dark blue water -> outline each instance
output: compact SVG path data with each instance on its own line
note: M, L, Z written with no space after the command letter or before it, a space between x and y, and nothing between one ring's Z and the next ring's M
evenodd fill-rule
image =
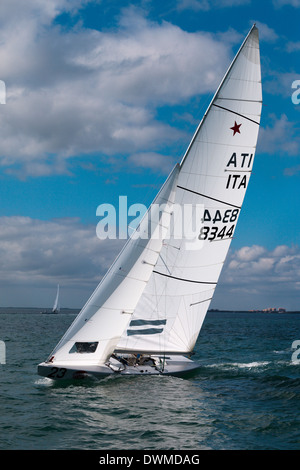
M6 364L0 365L1 382L0 387L0 449L91 449L95 450L130 449L140 450L265 449L281 449L292 450L300 448L300 365L292 361L292 343L300 338L300 314L208 313L195 350L202 367L196 374L186 379L162 376L124 377L113 377L100 381L56 383L36 375L36 365L46 358L74 318L74 314L44 315L34 312L21 313L20 308L17 313L0 313L0 338L6 344Z

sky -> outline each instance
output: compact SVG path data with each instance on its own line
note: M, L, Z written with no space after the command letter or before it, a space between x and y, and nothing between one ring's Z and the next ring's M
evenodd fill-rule
M263 107L261 124L253 172L235 234L210 308L243 310L273 307L300 310L299 186L300 182L300 106L296 81L300 79L300 0L163 0L116 1L112 0L3 0L0 5L0 79L5 83L6 96L0 107L0 306L49 308L53 303L58 282L61 287L61 306L67 308L82 307L120 250L124 240L100 240L96 235L98 205L107 203L118 206L119 196L127 196L129 205L136 203L149 205L175 163L180 161L219 83L253 23L259 28L262 69Z

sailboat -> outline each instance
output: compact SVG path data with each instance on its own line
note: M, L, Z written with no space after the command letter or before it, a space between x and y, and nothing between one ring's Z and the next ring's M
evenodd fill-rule
M53 314L56 314L60 312L59 295L59 285L58 283L56 296L52 311Z
M255 24L249 32L221 82L182 159L173 169L138 227L138 236L131 236L114 262L76 318L46 361L38 365L38 374L55 379L71 379L89 376L106 377L110 375L184 374L199 368L199 362L192 360L193 350L215 290L236 226L252 170L260 122L262 99L260 59L258 31ZM202 211L195 211L186 222L194 227L192 233L176 235L182 223L182 215L177 208L200 207ZM151 237L142 236L151 225Z
M58 283L56 295L53 307L51 312L47 311L47 310L40 313L49 314L47 313L56 314L60 312L59 297L59 285Z

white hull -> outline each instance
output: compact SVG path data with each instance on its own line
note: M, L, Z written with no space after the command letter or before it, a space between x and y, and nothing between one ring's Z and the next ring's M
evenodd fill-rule
M149 361L143 364L138 364L132 365L122 363L116 360L110 360L107 364L103 365L73 364L69 364L45 362L38 365L38 374L55 380L65 380L82 379L91 376L98 378L103 378L114 375L130 376L133 375L137 376L146 375L183 375L199 368L201 365L183 356L157 356L153 357L149 356Z

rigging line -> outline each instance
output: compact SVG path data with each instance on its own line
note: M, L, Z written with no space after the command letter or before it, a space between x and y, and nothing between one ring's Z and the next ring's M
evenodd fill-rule
M173 248L179 250L181 250L181 248L174 245L169 244L167 243L163 243L163 246L165 246Z
M206 302L212 299L213 297L206 299L198 302L192 303L189 305L192 306L202 303Z
M176 186L179 188L185 190L198 195L215 201L218 202L228 205L232 207L234 207L238 209L241 209L241 206L239 206L229 203L225 201L220 200L206 195L192 190L191 189L185 188L179 185Z
M165 266L165 267L169 272L171 275L171 272L168 267L166 263L162 257L160 252L159 257L162 261Z
M163 293L159 296L157 289L157 281L154 276L153 281L153 286L155 302L155 309L153 310L155 318L160 318L160 310L159 305L162 300L163 296L165 298L164 303L164 312L166 312L166 303L165 288ZM164 330L162 335L159 335L157 339L158 339L158 343L160 350L164 351L165 350L166 338L166 334L165 330ZM167 317L164 313L163 317L166 321L167 323ZM164 262L163 258L159 255L161 258L163 262ZM166 268L169 270L167 266L166 264Z
M213 104L213 106L217 107L224 110L232 113L239 116L252 122L258 125L260 125L261 124L256 121L241 114L233 110L231 110L227 108L223 107L219 105Z
M191 320L187 315L185 319L180 315L176 314L181 326L181 330L184 334L185 338L185 345L189 344L189 340L191 337L191 330L194 331L194 329ZM184 305L184 306L186 314L187 314L189 306L188 305L188 300L184 295L182 300ZM183 339L181 339L182 343ZM185 329L186 326L186 331Z
M177 277L163 273L153 270L153 274L154 273L167 277L177 280L187 282L203 284L212 284L216 285L218 283L216 282L205 281L201 281L186 279Z

